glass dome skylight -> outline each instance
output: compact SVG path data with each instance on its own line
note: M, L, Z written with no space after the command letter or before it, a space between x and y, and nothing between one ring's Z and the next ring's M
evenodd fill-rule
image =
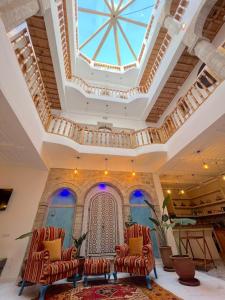
M78 38L79 50L81 53L92 61L113 65L121 66L130 64L137 61L140 54L154 7L156 0L77 0L78 12Z

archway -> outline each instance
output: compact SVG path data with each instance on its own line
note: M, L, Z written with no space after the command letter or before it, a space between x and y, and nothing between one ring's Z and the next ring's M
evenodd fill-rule
M45 224L47 226L59 227L64 228L65 231L64 246L66 248L70 247L72 244L73 226L74 222L75 211L76 195L71 189L63 187L54 192L50 198L49 204L48 211L46 215Z
M103 183L99 183L90 189L85 198L84 214L83 223L83 232L88 232L87 240L82 250L83 253L87 256L106 257L115 255L115 246L123 241L123 229L122 206L122 199L120 194L118 190L110 184L101 182Z
M133 221L139 224L141 224L145 226L149 226L150 228L154 228L154 224L149 220L149 217L152 217L152 212L145 202L144 201L144 200L148 200L151 204L151 198L149 194L143 190L139 189L136 189L131 193L129 198L130 208L130 213ZM151 238L153 245L154 256L158 258L160 257L159 252L159 248L157 236L155 232L151 230Z

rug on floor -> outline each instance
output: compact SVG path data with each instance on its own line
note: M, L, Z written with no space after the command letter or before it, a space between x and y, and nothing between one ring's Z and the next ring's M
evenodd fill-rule
M120 279L116 284L112 281L108 284L103 281L91 281L85 289L82 284L78 284L78 288L72 288L71 284L64 284L54 285L49 288L46 296L46 300L101 300L105 299L114 300L121 300L125 299L134 300L181 300L181 299L159 285L152 281L152 290L148 290L145 286L144 279L136 278L135 277L127 279Z

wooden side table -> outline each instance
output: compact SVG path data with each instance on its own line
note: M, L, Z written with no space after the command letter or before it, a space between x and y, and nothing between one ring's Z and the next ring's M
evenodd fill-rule
M199 231L198 235L193 235L193 232L191 231L186 231L186 236L182 236L180 237L180 241L184 248L187 254L189 249L190 250L194 263L195 261L196 266L203 266L206 272L207 270L208 272L208 267L211 263L216 268L217 268L215 262L213 258L206 239L204 229L203 231ZM199 248L202 253L204 258L199 258L195 257L193 249L192 250L191 240L195 240ZM210 258L209 260L207 257L208 255ZM201 244L202 241L202 246Z

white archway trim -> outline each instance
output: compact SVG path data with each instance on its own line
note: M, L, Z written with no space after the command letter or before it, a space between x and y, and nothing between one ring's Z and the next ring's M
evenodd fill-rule
M111 186L111 185L106 183L106 187L103 192L107 192L111 194L115 199L117 204L118 214L118 226L119 240L119 244L122 244L124 240L123 233L124 230L123 225L123 218L122 205L123 205L121 196L119 192L117 191L116 187ZM84 206L83 224L82 227L82 234L88 231L88 226L89 210L92 197L98 193L99 193L99 189L98 185L94 185L89 191L86 196ZM87 240L85 240L82 246L81 251L81 255L85 256L85 252Z

